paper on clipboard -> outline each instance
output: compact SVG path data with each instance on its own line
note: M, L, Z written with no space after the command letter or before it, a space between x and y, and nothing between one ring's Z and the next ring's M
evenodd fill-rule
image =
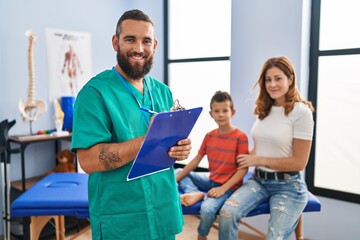
M128 174L127 181L132 180L144 176L169 169L174 164L176 159L170 157L168 154L170 147L175 146L178 141L188 137L198 118L204 108L200 107L191 109L177 111L165 112L160 113L155 116L143 143L138 153Z

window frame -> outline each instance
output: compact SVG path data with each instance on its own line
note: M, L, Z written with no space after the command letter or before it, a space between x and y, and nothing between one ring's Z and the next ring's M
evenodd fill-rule
M173 68L175 64L179 63L181 64L185 63L214 62L221 62L226 61L230 63L229 72L229 77L231 74L231 62L230 57L231 51L228 56L218 56L220 55L209 57L183 58L170 59L169 53L170 43L169 45L170 40L170 36L169 27L170 27L169 20L169 14L170 16L169 7L169 2L172 0L163 0L164 11L163 15L164 15L164 57L164 83L169 86L171 86L171 81L169 72L172 65ZM201 164L195 169L198 171L208 171L208 164L203 161L203 164ZM181 163L176 163L174 167L182 167L189 162L190 158ZM201 146L198 146L196 141L193 141L196 148ZM204 108L202 115L206 114L207 111ZM230 40L231 42L231 36L229 36ZM197 143L201 145L201 142ZM211 96L213 93L211 91Z
M336 56L347 55L360 54L360 48L345 49L319 50L320 29L321 0L316 1L312 1L311 14L311 22L310 45L310 61L308 93L308 98L313 104L315 108L314 117L315 126L314 127L314 138L312 142L312 146L311 150L308 164L306 168L306 173L305 175L308 188L314 194L335 199L342 200L355 203L360 203L360 195L352 193L341 191L325 188L315 186L315 166L316 158L315 160L316 144L316 133L317 119L316 114L317 104L318 82L318 72L319 58L325 56Z
M163 4L164 6L164 83L168 85L169 83L169 65L172 63L184 63L195 62L214 61L230 61L230 56L204 57L206 58L197 58L175 59L169 59L169 1L171 0L164 0Z

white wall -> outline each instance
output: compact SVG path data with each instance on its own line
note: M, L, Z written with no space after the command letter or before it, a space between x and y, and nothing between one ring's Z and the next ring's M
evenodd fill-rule
M301 65L302 43L302 1L297 1L275 0L269 1L256 0L252 1L233 1L232 10L232 27L231 78L231 93L234 97L235 104L238 111L234 119L238 126L242 127L250 137L250 131L254 118L252 114L255 100L258 92L254 87L262 66L266 59L276 56L288 56L292 61L296 70L298 80L307 81L307 76L300 76Z

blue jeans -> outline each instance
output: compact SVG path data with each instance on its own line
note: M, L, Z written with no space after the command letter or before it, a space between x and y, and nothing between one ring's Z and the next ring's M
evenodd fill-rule
M225 194L218 198L214 198L206 196L201 206L200 215L200 223L198 229L198 234L203 237L207 236L215 220L220 209L224 203L231 195L234 191L233 189L229 189ZM183 193L200 192L198 191L206 192L215 187L221 186L221 184L214 182L209 179L209 172L190 172L187 176L180 180L178 184L180 188L185 192ZM175 173L178 174L182 169L175 169Z
M238 239L238 226L239 222L242 218L246 217L248 213L265 200L269 200L270 210L270 218L268 228L267 236L266 240L283 240L288 239L295 228L299 218L307 202L307 188L306 184L301 178L300 174L297 174L286 180L266 180L259 178L255 175L242 186L234 192L232 196L226 201L220 211L219 234L219 240L233 240Z

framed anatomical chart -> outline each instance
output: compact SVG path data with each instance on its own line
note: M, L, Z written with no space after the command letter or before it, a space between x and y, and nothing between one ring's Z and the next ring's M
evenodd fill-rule
M49 83L49 102L64 96L76 96L78 92L82 87L92 76L91 39L90 33L55 29L45 29L47 56Z

